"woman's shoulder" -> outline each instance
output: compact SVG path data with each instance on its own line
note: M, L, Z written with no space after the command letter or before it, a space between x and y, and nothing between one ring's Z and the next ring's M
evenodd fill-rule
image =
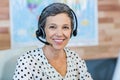
M26 51L21 55L19 56L18 60L22 59L26 60L29 59L33 59L39 55L41 55L42 52L42 48L37 48L33 49Z
M73 59L81 59L78 53L75 51L69 48L65 48L66 53L70 56L75 58Z

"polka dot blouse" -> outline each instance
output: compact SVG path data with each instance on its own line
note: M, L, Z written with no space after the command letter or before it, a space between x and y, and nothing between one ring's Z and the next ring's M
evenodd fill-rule
M29 51L25 53L25 54L18 58L17 64L13 78L13 80L92 80L91 75L87 72L87 68L84 60L80 59L78 55L74 52L69 49L66 48L64 49L66 53L67 59L67 71L65 76L64 77L59 74L55 69L47 60L47 59L44 54L42 49L41 48L37 48L39 49Z

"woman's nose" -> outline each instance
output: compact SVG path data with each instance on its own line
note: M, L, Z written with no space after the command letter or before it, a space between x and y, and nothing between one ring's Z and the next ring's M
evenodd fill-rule
M58 36L62 36L63 34L63 33L62 29L58 29L56 32L57 37Z

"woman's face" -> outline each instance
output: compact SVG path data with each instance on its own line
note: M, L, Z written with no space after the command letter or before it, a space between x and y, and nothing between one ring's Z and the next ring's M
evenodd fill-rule
M70 38L72 29L71 28L71 21L67 14L63 13L61 13L54 16L51 16L47 17L46 21L45 30L47 43L48 41L52 46L53 48L58 49L63 49L66 45L68 42Z

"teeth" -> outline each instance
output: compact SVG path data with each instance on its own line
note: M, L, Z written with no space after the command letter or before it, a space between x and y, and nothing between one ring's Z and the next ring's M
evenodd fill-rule
M55 42L62 42L64 40L55 40Z

